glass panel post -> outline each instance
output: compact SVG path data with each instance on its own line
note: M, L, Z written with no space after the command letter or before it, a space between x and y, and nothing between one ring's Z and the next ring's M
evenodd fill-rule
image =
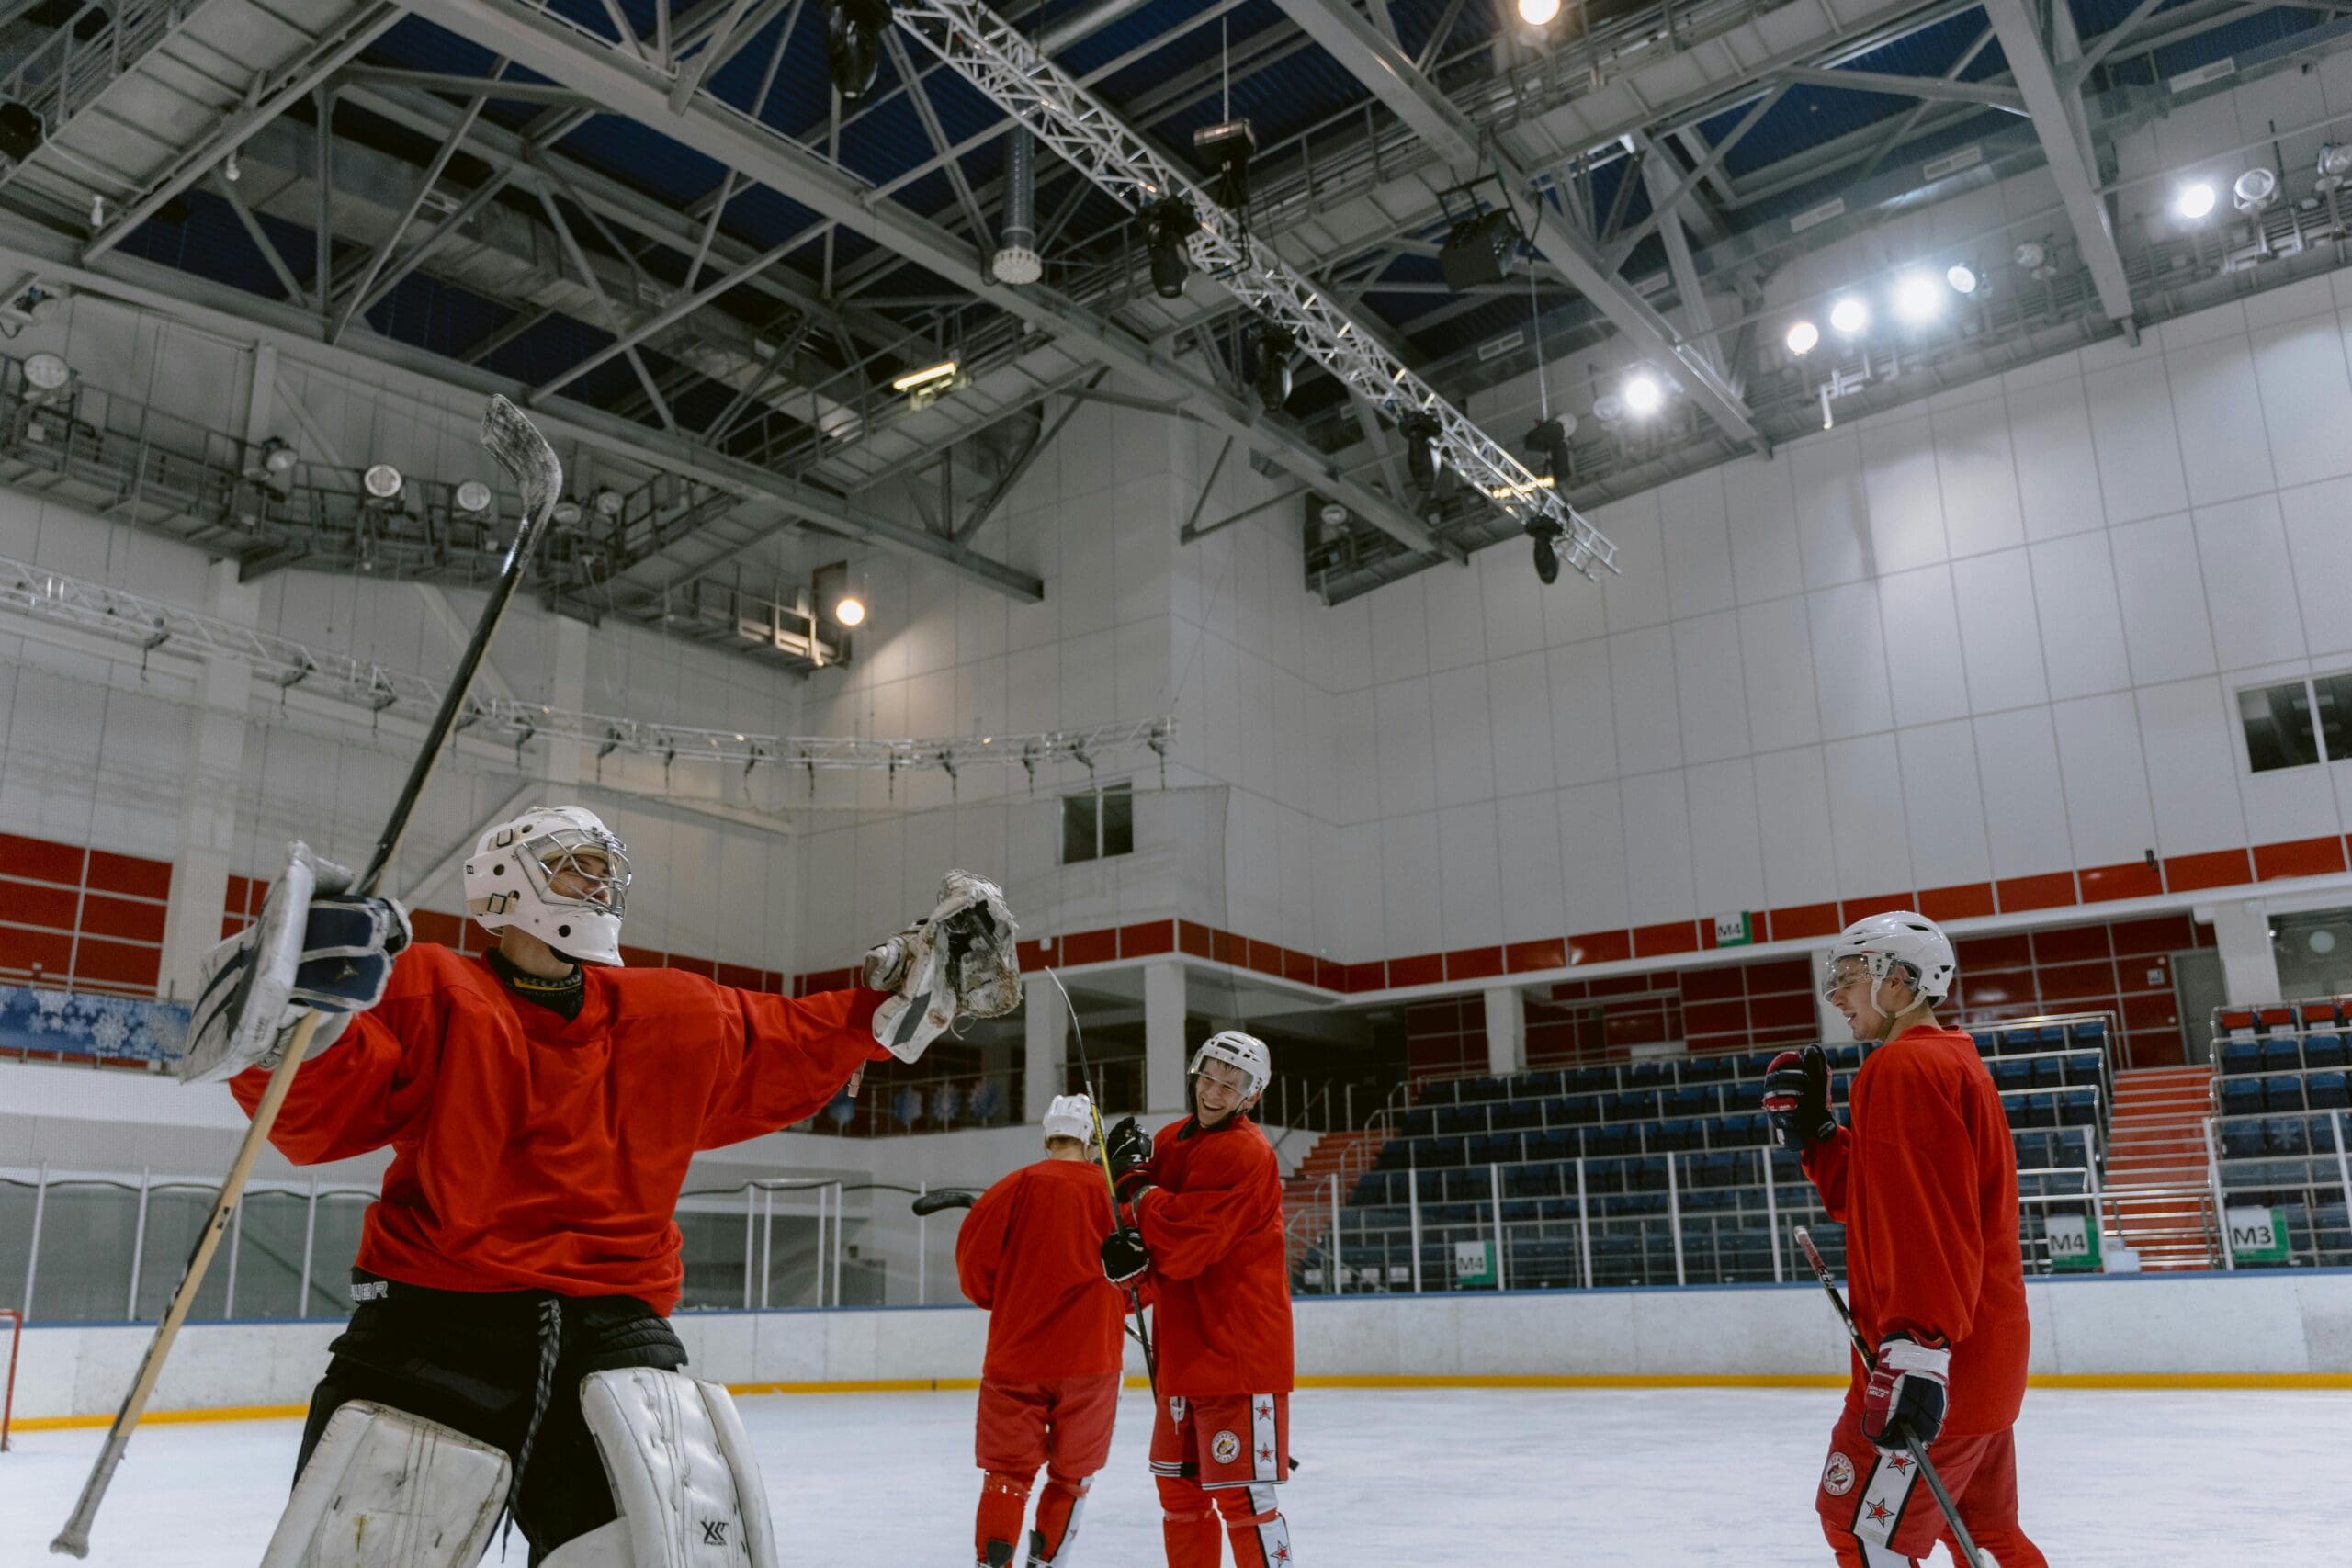
M124 1319L134 1322L138 1320L137 1292L142 1260L152 1182L152 1168L142 1166Z
M1668 1184L1669 1230L1674 1255L1676 1282L1679 1286L1687 1284L1678 1180L1676 1168L1677 1156L1670 1152L1665 1156Z
M25 1282L21 1299L20 1310L25 1319L31 1320L34 1313L34 1294L48 1182L48 1164L44 1159L38 1169Z

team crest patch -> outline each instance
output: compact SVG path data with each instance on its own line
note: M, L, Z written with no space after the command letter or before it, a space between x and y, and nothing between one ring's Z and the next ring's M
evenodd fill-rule
M1852 1462L1842 1451L1832 1451L1824 1471L1822 1483L1824 1490L1833 1496L1842 1496L1850 1491L1856 1481L1856 1472Z
M1237 1459L1240 1451L1241 1445L1237 1434L1231 1430L1219 1430L1212 1439L1210 1451L1214 1461L1221 1464L1229 1464Z

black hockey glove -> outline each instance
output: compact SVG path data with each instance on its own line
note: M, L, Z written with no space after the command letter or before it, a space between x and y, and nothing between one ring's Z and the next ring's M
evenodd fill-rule
M1141 1232L1131 1226L1124 1226L1105 1237L1101 1247L1101 1258L1105 1277L1114 1284L1125 1286L1140 1277L1149 1268L1150 1257Z
M1131 1115L1113 1125L1104 1135L1104 1149L1114 1189L1121 1201L1130 1201L1148 1182L1148 1170L1154 1153L1153 1140Z
M1782 1147L1802 1153L1834 1134L1837 1123L1829 1104L1829 1074L1826 1055L1820 1045L1807 1045L1802 1052L1783 1051L1774 1057L1766 1075L1762 1106L1772 1126L1774 1141Z
M1944 1423L1951 1350L1941 1343L1923 1342L1905 1333L1894 1333L1881 1341L1866 1393L1862 1424L1865 1436L1879 1449L1900 1452L1915 1438L1923 1448L1935 1440Z

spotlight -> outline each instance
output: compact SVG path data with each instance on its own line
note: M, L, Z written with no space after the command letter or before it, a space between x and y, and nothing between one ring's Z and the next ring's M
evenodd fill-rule
M1215 199L1233 213L1247 212L1250 197L1249 172L1257 145L1251 122L1245 118L1223 121L1196 130L1193 138L1195 153L1208 160L1219 172L1212 194Z
M378 463L368 468L363 474L364 488L370 496L379 501L389 501L398 496L403 488L403 477L396 468L389 464Z
M1535 468L1540 476L1550 479L1555 487L1568 482L1572 477L1573 460L1569 440L1577 423L1573 414L1563 414L1535 424L1523 439L1523 447L1537 457Z
M2278 181L2276 173L2267 166L2257 166L2245 171L2233 183L2232 189L2233 206L2241 212L2250 217L2257 217L2277 200Z
M2023 242L2015 247L2012 259L2018 267L2031 272L2045 265L2047 254L2044 245L2035 242Z
M1863 331L1869 321L1869 308L1859 297L1846 296L1834 302L1829 314L1830 326L1841 335L1851 337Z
M1978 287L1979 279L1975 271L1966 264L1955 263L1946 270L1946 280L1951 289L1963 296L1973 295Z
M853 628L862 624L866 615L865 605L854 591L846 591L835 603L832 609L833 618L842 626Z
M39 115L22 103L9 100L0 104L0 155L14 163L21 163L31 156L44 140L44 125Z
M1895 315L1907 324L1921 325L1932 321L1942 312L1945 288L1935 277L1924 272L1912 272L1899 277L1894 288L1894 300Z
M618 516L623 509L623 498L618 491L608 487L600 487L592 494L590 505L599 518L609 521Z
M817 613L842 628L853 628L864 623L869 610L858 581L853 577L847 562L837 562L817 568L812 574L808 602L817 606Z
M843 99L859 99L871 87L876 76L882 52L882 37L893 22L888 0L831 0L828 20L828 63L831 85Z
M1623 389L1624 404L1628 412L1635 417L1645 417L1657 412L1663 404L1665 394L1663 386L1655 376L1647 372L1640 372L1629 378Z
M1605 425L1613 425L1622 422L1628 414L1625 399L1617 393L1607 393L1597 398L1594 404L1594 415Z
M955 379L958 371L957 361L951 359L899 376L890 383L894 391L907 393L944 387Z
M1257 363L1255 387L1263 407L1270 412L1285 405L1293 386L1293 359L1297 343L1292 332L1269 323L1261 327L1256 334Z
M1155 294L1165 299L1182 299L1190 269L1189 239L1201 227L1198 216L1188 201L1180 197L1170 197L1148 208L1150 269Z
M551 511L551 522L561 527L574 527L582 521L582 512L579 502L568 499L559 502Z
M1441 272L1447 288L1458 294L1480 286L1500 282L1509 276L1521 239L1513 215L1506 209L1498 209L1464 220L1453 226L1440 253Z
M488 485L477 479L469 479L459 484L456 491L455 500L458 512L469 514L480 514L487 512L492 505L492 494Z
M1560 524L1547 515L1539 514L1528 520L1522 531L1532 539L1533 563L1540 581L1546 586L1556 582L1561 565L1557 554L1557 544L1565 536L1565 530Z
M2203 219L2212 210L2216 201L2216 192L2209 182L2196 181L2183 186L2176 194L2174 207L2176 213L2183 219L2192 221Z
M65 360L55 353L42 352L28 356L23 363L24 377L28 385L27 400L35 402L47 402L67 388L72 381L74 373Z
M1518 0L1518 9L1522 21L1530 27L1541 28L1546 26L1555 18L1560 9L1560 0Z
M253 479L279 479L289 474L297 465L299 458L297 452L284 440L272 435L260 443L255 453L255 459L244 469L244 477Z
M1425 412L1417 412L1407 415L1399 423L1399 430L1408 444L1408 470L1412 482L1426 493L1434 491L1442 469L1442 457L1438 445L1442 435L1442 426L1434 416Z
M236 150L232 150L223 160L222 174L225 180L232 184L236 183L242 178L242 169L240 157Z
M2352 146L2329 143L2322 146L2318 155L2316 189L2323 194L2329 194L2352 182Z
M1808 354L1817 345L1820 336L1818 328L1810 320L1799 319L1789 327L1785 339L1786 347L1792 355L1801 357Z

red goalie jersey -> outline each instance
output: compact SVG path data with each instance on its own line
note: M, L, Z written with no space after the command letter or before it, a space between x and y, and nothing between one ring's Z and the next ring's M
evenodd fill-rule
M574 1019L514 996L484 959L419 942L401 953L382 1002L354 1018L341 1039L300 1070L269 1139L292 1162L307 1165L393 1148L380 1199L367 1211L357 1262L372 1274L424 1287L469 1292L543 1289L566 1296L635 1295L665 1317L676 1305L684 1279L674 1208L692 1155L792 1125L824 1106L863 1062L887 1058L870 1031L882 993L854 989L794 999L730 988L685 971L584 966L582 1004ZM249 1114L267 1084L267 1071L254 1067L229 1085Z
M2014 1145L1996 1087L1968 1032L1913 1026L1870 1054L1851 1089L1850 1124L1808 1151L1804 1162L1832 1218L1845 1224L1851 1309L1865 1344L1898 1331L1951 1343L1950 1401L1943 1430L1952 1438L2005 1431L2016 1422L2026 1384L2030 1334L2022 1273ZM1868 1376L1857 1356L1847 1405L1858 1411Z
M1153 1186L1136 1205L1136 1218L1150 1253L1158 1332L1159 1391L1163 1397L1287 1393L1294 1387L1293 1337L1278 1164L1271 1145L1255 1123L1238 1113L1204 1131L1189 1116L1157 1134L1149 1172Z

